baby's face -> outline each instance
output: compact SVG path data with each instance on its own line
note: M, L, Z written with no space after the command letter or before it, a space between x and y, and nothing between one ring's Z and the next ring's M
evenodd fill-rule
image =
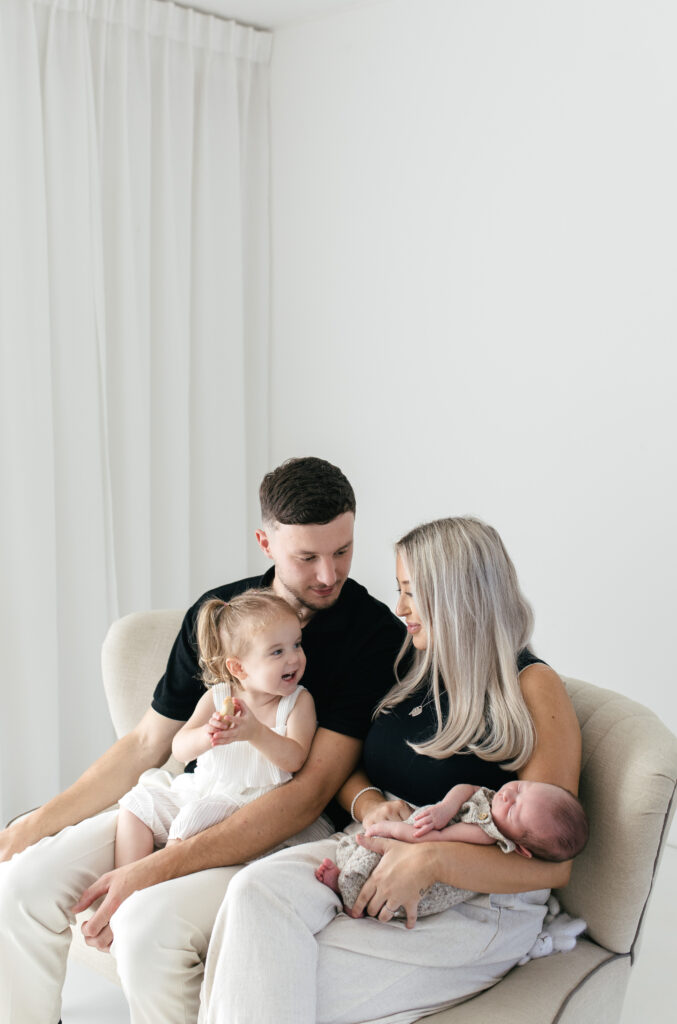
M508 838L516 842L527 833L540 836L549 827L552 817L553 809L559 794L558 788L544 783L525 780L514 780L504 785L495 795L492 801L492 815L497 828Z

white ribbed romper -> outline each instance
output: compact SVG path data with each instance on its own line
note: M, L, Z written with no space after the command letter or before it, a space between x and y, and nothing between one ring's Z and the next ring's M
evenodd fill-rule
M164 769L151 769L142 774L138 784L120 800L120 806L129 810L153 831L155 846L164 846L168 839L185 839L217 823L257 797L291 779L291 774L277 767L246 740L212 748L198 757L194 773L186 773L174 777ZM274 731L285 736L288 717L304 687L299 685L292 693L282 698L278 705ZM219 683L211 687L216 710L220 710L229 690L229 684Z

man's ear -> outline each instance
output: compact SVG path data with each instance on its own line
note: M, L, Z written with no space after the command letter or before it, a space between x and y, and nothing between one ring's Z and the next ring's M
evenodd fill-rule
M236 658L226 658L226 666L231 675L236 679L240 681L244 680L247 676L246 670L240 660Z
M270 541L267 532L262 529L255 530L256 541L263 552L269 559L273 560L273 556L270 549Z
M532 858L533 855L531 851L519 844L516 844L515 851L522 856L526 858Z

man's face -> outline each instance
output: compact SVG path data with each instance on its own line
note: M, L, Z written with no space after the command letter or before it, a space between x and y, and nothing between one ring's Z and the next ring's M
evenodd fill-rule
M271 527L257 531L257 540L263 551L275 564L274 591L287 600L307 619L315 612L331 607L336 601L350 570L353 546L354 514L346 511L327 524L291 525L276 523Z

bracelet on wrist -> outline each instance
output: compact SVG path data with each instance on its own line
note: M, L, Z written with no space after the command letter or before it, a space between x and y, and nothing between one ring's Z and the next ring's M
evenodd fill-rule
M356 818L354 813L357 800L365 793L372 790L380 793L383 795L381 790L377 787L369 785L363 788L356 794L351 803L350 814L352 820L359 823L359 819Z

